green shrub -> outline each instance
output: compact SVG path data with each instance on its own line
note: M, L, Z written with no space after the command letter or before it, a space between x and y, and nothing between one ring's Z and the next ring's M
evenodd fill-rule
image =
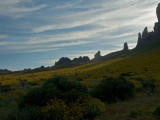
M81 101L82 99L79 101L78 99L76 102L72 103L68 104L70 105L65 104L65 102L61 100L53 99L48 102L46 106L42 107L42 111L43 117L44 120L79 120L83 119L92 120L98 115L100 115L105 112L106 108L105 109L105 104L99 100L94 98L88 97L83 101Z
M45 82L41 87L33 89L24 95L19 102L18 107L19 105L20 110L23 110L17 115L22 116L27 116L25 120L29 120L33 119L38 120L77 120L88 119L92 120L93 119L98 115L102 114L105 110L105 106L104 103L97 99L89 97L87 89L82 85L80 83L68 81L65 78L61 77L55 77L57 78L50 79ZM29 107L30 108L39 108L38 110L32 111L30 113L30 109L25 110ZM38 116L34 118L32 117L33 113ZM38 115L39 115L40 113L40 117Z
M99 84L92 90L91 94L95 97L103 101L105 101L109 103L113 103L119 101L123 101L134 96L134 90L135 86L129 81L128 82L125 78L121 77L117 78L108 77Z
M96 116L100 115L106 111L106 108L104 103L99 100L98 99L89 97L89 98L86 99L83 104L84 110L84 118L86 119L93 120Z
M29 85L33 86L40 85L38 83L34 82L28 82Z
M79 83L67 81L68 80L63 77L55 77L57 78L53 78L46 81L42 87L38 88L36 88L30 91L24 95L21 99L19 103L19 107L22 108L29 105L41 106L45 106L48 101L48 100L53 99L61 99L67 103L67 104L72 102L76 101L79 97L86 96L88 92L87 93L87 88L82 85Z
M11 90L12 90L10 85L0 85L0 92L7 92Z
M67 108L68 115L67 119L70 120L79 120L83 119L84 115L84 109L82 105L83 104L80 104L77 100L76 102L69 104L68 109Z
M138 109L131 109L129 112L129 116L133 118L137 118L137 117L142 115L142 110Z
M45 107L42 107L43 119L46 120L66 120L67 118L67 113L68 115L67 110L67 105L63 102L65 101L55 99L55 100L53 99L49 101Z
M160 103L155 109L153 112L153 115L157 117L160 117Z
M15 107L14 109L10 109L10 110L6 112L9 112L5 114L7 114L7 117L5 118L3 117L4 120L45 120L41 117L43 117L42 114L41 109L38 107L29 107L29 106L22 109L19 109Z
M151 78L149 79L145 79L141 81L143 91L145 92L149 92L153 93L156 92L156 87L155 80Z

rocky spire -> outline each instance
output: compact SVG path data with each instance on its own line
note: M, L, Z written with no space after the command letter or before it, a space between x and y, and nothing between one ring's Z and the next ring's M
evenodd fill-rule
M101 54L99 50L94 56L94 59L97 60L101 58Z
M149 35L147 27L145 27L143 32L142 35L142 43L143 43L148 40L149 40Z
M137 47L141 45L142 43L142 37L141 33L138 33L138 38Z
M156 10L158 21L159 23L160 21L160 3L159 3Z
M156 12L158 20L159 21L155 23L154 27L154 31L155 35L159 35L160 33L160 2L157 7Z
M144 45L144 44L148 42L154 38L158 37L159 35L160 37L160 3L159 3L157 8L156 11L157 16L158 20L159 21L155 23L154 27L154 31L150 32L149 33L147 27L145 27L144 31L142 32L142 36L139 32L138 36L138 40L137 45L136 47L140 47Z
M124 46L123 51L128 51L128 44L126 43L124 43Z

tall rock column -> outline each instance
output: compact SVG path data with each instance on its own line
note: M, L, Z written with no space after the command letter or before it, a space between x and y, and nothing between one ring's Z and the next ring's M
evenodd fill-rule
M124 46L123 51L128 51L128 44L126 43L124 43Z
M156 10L158 21L159 23L160 21L160 4L159 2L157 9Z
M137 47L141 46L142 42L142 37L141 33L138 33L138 39L137 46L135 47Z
M158 20L159 21L155 23L154 30L155 34L158 35L160 34L160 3L159 3L157 8L156 11L157 16Z
M142 34L142 43L145 43L148 39L149 41L149 35L147 27L146 26Z

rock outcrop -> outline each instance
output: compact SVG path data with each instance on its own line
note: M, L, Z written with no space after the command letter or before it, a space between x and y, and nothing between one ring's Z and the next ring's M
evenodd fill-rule
M55 65L65 65L74 64L72 63L77 64L88 62L90 61L90 60L88 56L81 57L81 55L79 58L75 58L72 60L66 57L64 57L60 58L58 62L55 62Z
M141 33L138 33L138 38L137 47L141 46L142 42L142 37Z
M128 44L126 43L124 43L124 46L123 51L128 51Z
M101 54L99 50L94 56L94 60L98 60L101 59Z
M149 40L149 35L147 27L145 27L143 32L142 33L142 43L145 43L145 41Z
M81 57L81 56L78 58L74 58L72 61L72 62L77 63L82 63L90 61L89 57L87 56Z
M70 59L66 57L61 57L63 58L60 58L58 62L55 62L55 65L59 65L70 64L71 62L71 60Z

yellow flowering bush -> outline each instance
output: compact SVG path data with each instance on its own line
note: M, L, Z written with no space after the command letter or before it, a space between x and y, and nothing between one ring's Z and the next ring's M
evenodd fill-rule
M88 97L84 102L83 104L84 110L84 118L90 119L94 119L97 115L100 115L106 111L106 107L104 103L99 100L95 98Z
M53 99L49 101L46 106L42 107L42 111L44 118L44 120L66 120L67 118L67 113L68 115L67 110L67 105L63 102L65 101L54 99Z

